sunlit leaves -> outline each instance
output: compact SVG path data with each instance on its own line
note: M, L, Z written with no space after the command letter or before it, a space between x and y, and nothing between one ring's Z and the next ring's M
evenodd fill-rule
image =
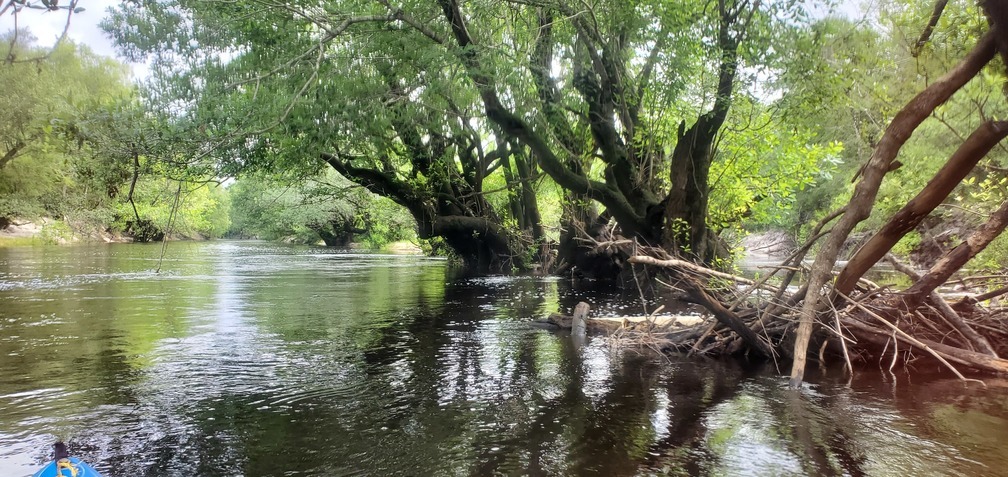
M711 187L709 223L717 230L728 227L746 225L753 228L787 227L796 219L791 213L800 194L820 183L833 179L832 174L836 171L842 147L839 143L817 143L815 135L807 129L787 129L770 120L767 112L756 112L748 123L730 125L731 131L720 144L718 158L711 166Z
M230 187L232 227L230 233L236 237L282 240L304 243L317 243L320 239L320 232L334 235L345 234L345 238L376 248L398 240L415 240L415 225L409 215L386 199L377 197L330 172L319 176L303 179L292 185L291 180L263 175L246 175Z
M111 215L106 207L122 185L123 171L119 164L105 156L95 156L92 145L81 136L90 117L131 94L126 78L126 68L113 60L98 56L85 48L66 41L50 52L27 44L28 35L21 31L20 40L12 46L24 55L41 57L35 62L6 64L0 67L0 81L7 87L8 94L0 96L0 157L0 193L5 197L0 216L33 218L45 215L72 218L88 215L106 221ZM9 36L0 41L0 48L10 48Z

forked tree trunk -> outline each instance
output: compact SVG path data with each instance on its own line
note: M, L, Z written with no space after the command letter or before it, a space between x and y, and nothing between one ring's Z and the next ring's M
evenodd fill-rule
M706 222L709 198L709 189L708 176L712 160L712 143L721 123L710 125L708 115L703 115L687 131L682 124L677 144L673 152L670 173L671 188L666 201L662 238L664 248L691 256L705 263L711 263L711 253L715 248L710 239Z
M707 227L709 192L709 173L714 153L713 146L715 138L725 122L732 100L734 84L738 67L738 40L732 36L730 29L735 19L721 6L721 21L718 38L718 45L722 53L715 102L711 110L701 115L693 125L687 129L684 122L680 124L677 143L673 151L669 177L671 188L665 202L664 220L662 224L662 244L666 249L678 252L684 252L706 264L712 264L718 249L715 236Z

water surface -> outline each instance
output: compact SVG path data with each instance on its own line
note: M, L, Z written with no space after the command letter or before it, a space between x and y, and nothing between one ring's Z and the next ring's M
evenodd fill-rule
M837 372L811 373L809 385L799 393L790 392L774 367L698 359L656 358L613 349L605 339L593 338L580 348L568 337L527 326L527 321L587 299L600 313L640 313L637 294L620 295L611 284L580 284L544 277L464 277L453 272L443 261L411 257L340 253L329 249L249 242L171 243L158 275L159 246L109 245L0 249L0 476L28 475L49 457L52 441L66 439L72 451L109 476L554 475L998 475L1008 468L1008 388L996 382L987 390L965 389L955 381L863 370L852 380Z

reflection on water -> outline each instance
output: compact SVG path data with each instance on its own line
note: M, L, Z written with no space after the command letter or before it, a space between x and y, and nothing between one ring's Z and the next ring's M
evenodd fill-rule
M1004 386L966 392L958 383L861 372L851 383L842 375L824 374L800 393L790 392L775 370L717 361L651 359L611 350L603 339L592 339L580 350L566 337L527 327L526 321L590 297L601 313L638 312L636 292L625 298L604 284L575 285L556 279L522 277L456 278L441 261L410 257L338 254L325 249L225 242L170 245L162 274L154 274L160 248L140 245L0 249L0 475L27 475L47 458L52 441L67 438L73 451L110 476L487 475L975 475L1000 473L1008 464L1008 404Z

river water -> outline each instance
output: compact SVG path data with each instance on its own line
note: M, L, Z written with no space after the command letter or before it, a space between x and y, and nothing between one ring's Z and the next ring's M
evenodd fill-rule
M968 388L942 377L863 369L852 380L835 371L810 370L810 383L799 392L790 392L774 367L698 359L648 357L613 348L605 338L591 338L579 348L570 337L530 327L527 322L587 298L602 313L640 312L639 298L620 295L607 284L580 284L544 277L463 277L443 261L414 257L338 253L332 250L251 242L170 243L160 273L156 273L160 246L132 245L0 248L0 476L26 476L51 456L50 445L59 438L107 476L568 475L1006 475L1008 467L1008 385L994 380L987 389Z

